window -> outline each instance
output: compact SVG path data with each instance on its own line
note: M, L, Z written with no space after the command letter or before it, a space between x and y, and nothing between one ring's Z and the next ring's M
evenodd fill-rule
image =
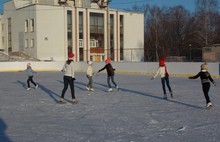
M90 13L90 38L91 38L90 42L90 46L93 47L99 47L104 48L104 14L98 13Z
M120 60L124 60L124 43L123 45L124 41L124 19L123 15L120 15Z
M4 35L2 38L2 44L4 44L5 40Z
M90 29L91 31L89 32L96 34L103 34L104 32L104 16L103 14L95 13L90 13Z
M34 32L34 19L31 19L30 22L30 32Z
M98 47L98 40L92 39L90 41L90 47Z
M25 39L25 48L28 48L28 39Z
M12 22L11 24L11 18L8 18L8 51L11 52L12 50L12 35L11 30L12 24L11 26Z
M34 48L34 39L31 39L30 46L32 48Z
M85 47L83 45L83 39L79 39L79 47L81 48Z
M68 51L68 55L70 52L71 54L73 50L72 46L73 48L73 38L72 37L73 31L72 26L73 28L72 17L72 11L68 10L67 13L67 37Z
M28 32L28 20L25 20L25 32Z

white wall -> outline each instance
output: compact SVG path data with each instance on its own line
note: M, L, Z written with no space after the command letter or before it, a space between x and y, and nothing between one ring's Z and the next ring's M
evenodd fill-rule
M128 62L112 62L112 66L116 69L117 73L140 74L152 75L156 72L158 67L158 63L154 62L142 62L138 63L138 62L134 63ZM200 65L203 63L189 63L173 62L170 62L166 63L168 69L171 76L186 76L193 75L197 74L200 70ZM64 62L31 62L33 68L37 71L59 71L63 68ZM26 69L26 66L28 62L0 62L0 66L1 66L0 72L17 71ZM220 64L218 63L208 63L208 69L212 76L219 77L220 71ZM75 67L76 71L81 71L85 72L87 68L87 63L85 62L75 62ZM97 71L106 65L104 62L94 62L94 66L93 67L94 71ZM105 73L105 71L102 72Z
M124 15L124 49L142 49L140 50L126 50L124 51L125 57L124 55L125 61L143 61L144 59L144 21L144 15L142 14L136 13L122 12L124 13L119 13L123 15Z
M36 19L37 43L37 53L38 57L37 58L41 60L49 60L52 58L56 61L65 61L67 57L67 46L66 42L67 38L67 34L66 11L64 8L60 7L49 6L43 5L37 5L36 12Z

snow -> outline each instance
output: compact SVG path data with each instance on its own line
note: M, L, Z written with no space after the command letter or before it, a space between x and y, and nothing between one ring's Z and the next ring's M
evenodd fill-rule
M34 81L39 84L39 88L26 91L26 83L27 77L25 72L11 72L9 73L0 73L1 80L0 85L0 142L194 142L198 141L207 142L218 142L220 139L220 97L219 90L220 79L213 79L217 82L217 87L210 87L210 97L214 106L209 110L205 110L205 99L202 92L200 80L191 80L181 77L170 77L170 83L174 93L174 99L168 95L168 100L162 100L163 95L160 78L150 80L151 76L139 75L116 74L115 79L121 89L119 91L107 92L106 74L101 73L94 77L94 92L85 91L85 87L88 82L85 73L76 73L75 89L76 97L80 102L75 105L68 103L71 101L70 88L68 88L65 97L69 102L65 104L58 103L61 92L63 88L63 74L59 72L38 72L34 77Z

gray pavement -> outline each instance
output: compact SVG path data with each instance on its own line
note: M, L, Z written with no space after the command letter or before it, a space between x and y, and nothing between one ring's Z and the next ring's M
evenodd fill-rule
M59 104L58 102L63 86L62 72L38 72L34 77L34 81L39 84L39 88L26 91L26 83L27 77L24 72L12 72L10 73L0 73L0 142L200 142L220 142L220 91L219 87L220 83L220 79L214 79L217 83L217 87L211 87L210 94L210 98L214 105L212 109L208 110L204 109L205 105L205 100L202 92L200 80L190 80L186 78L174 77L170 77L170 81L174 94L174 99L168 98L168 100L163 100L160 78L154 80L150 80L151 76L139 75L116 74L115 80L121 88L120 91L107 92L106 74L101 73L93 78L95 92L85 91L85 87L88 81L84 73L76 73L75 89L76 97L79 101L75 106L68 102L65 104ZM72 101L69 88L65 96L68 101Z

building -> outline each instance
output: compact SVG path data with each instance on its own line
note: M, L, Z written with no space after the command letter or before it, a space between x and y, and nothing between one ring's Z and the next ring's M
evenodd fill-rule
M203 48L203 61L210 62L220 62L220 44L213 44L212 46L204 47Z
M143 61L144 55L144 15L141 13L134 13L115 10L108 7L109 0L24 0L12 0L4 3L4 12L1 16L2 30L1 36L2 36L0 49L7 53L14 52L22 52L30 56L40 60L48 60L63 61L67 59L69 53L71 52L75 54L75 61L86 61L90 60L95 61L102 61L109 57L115 61Z

